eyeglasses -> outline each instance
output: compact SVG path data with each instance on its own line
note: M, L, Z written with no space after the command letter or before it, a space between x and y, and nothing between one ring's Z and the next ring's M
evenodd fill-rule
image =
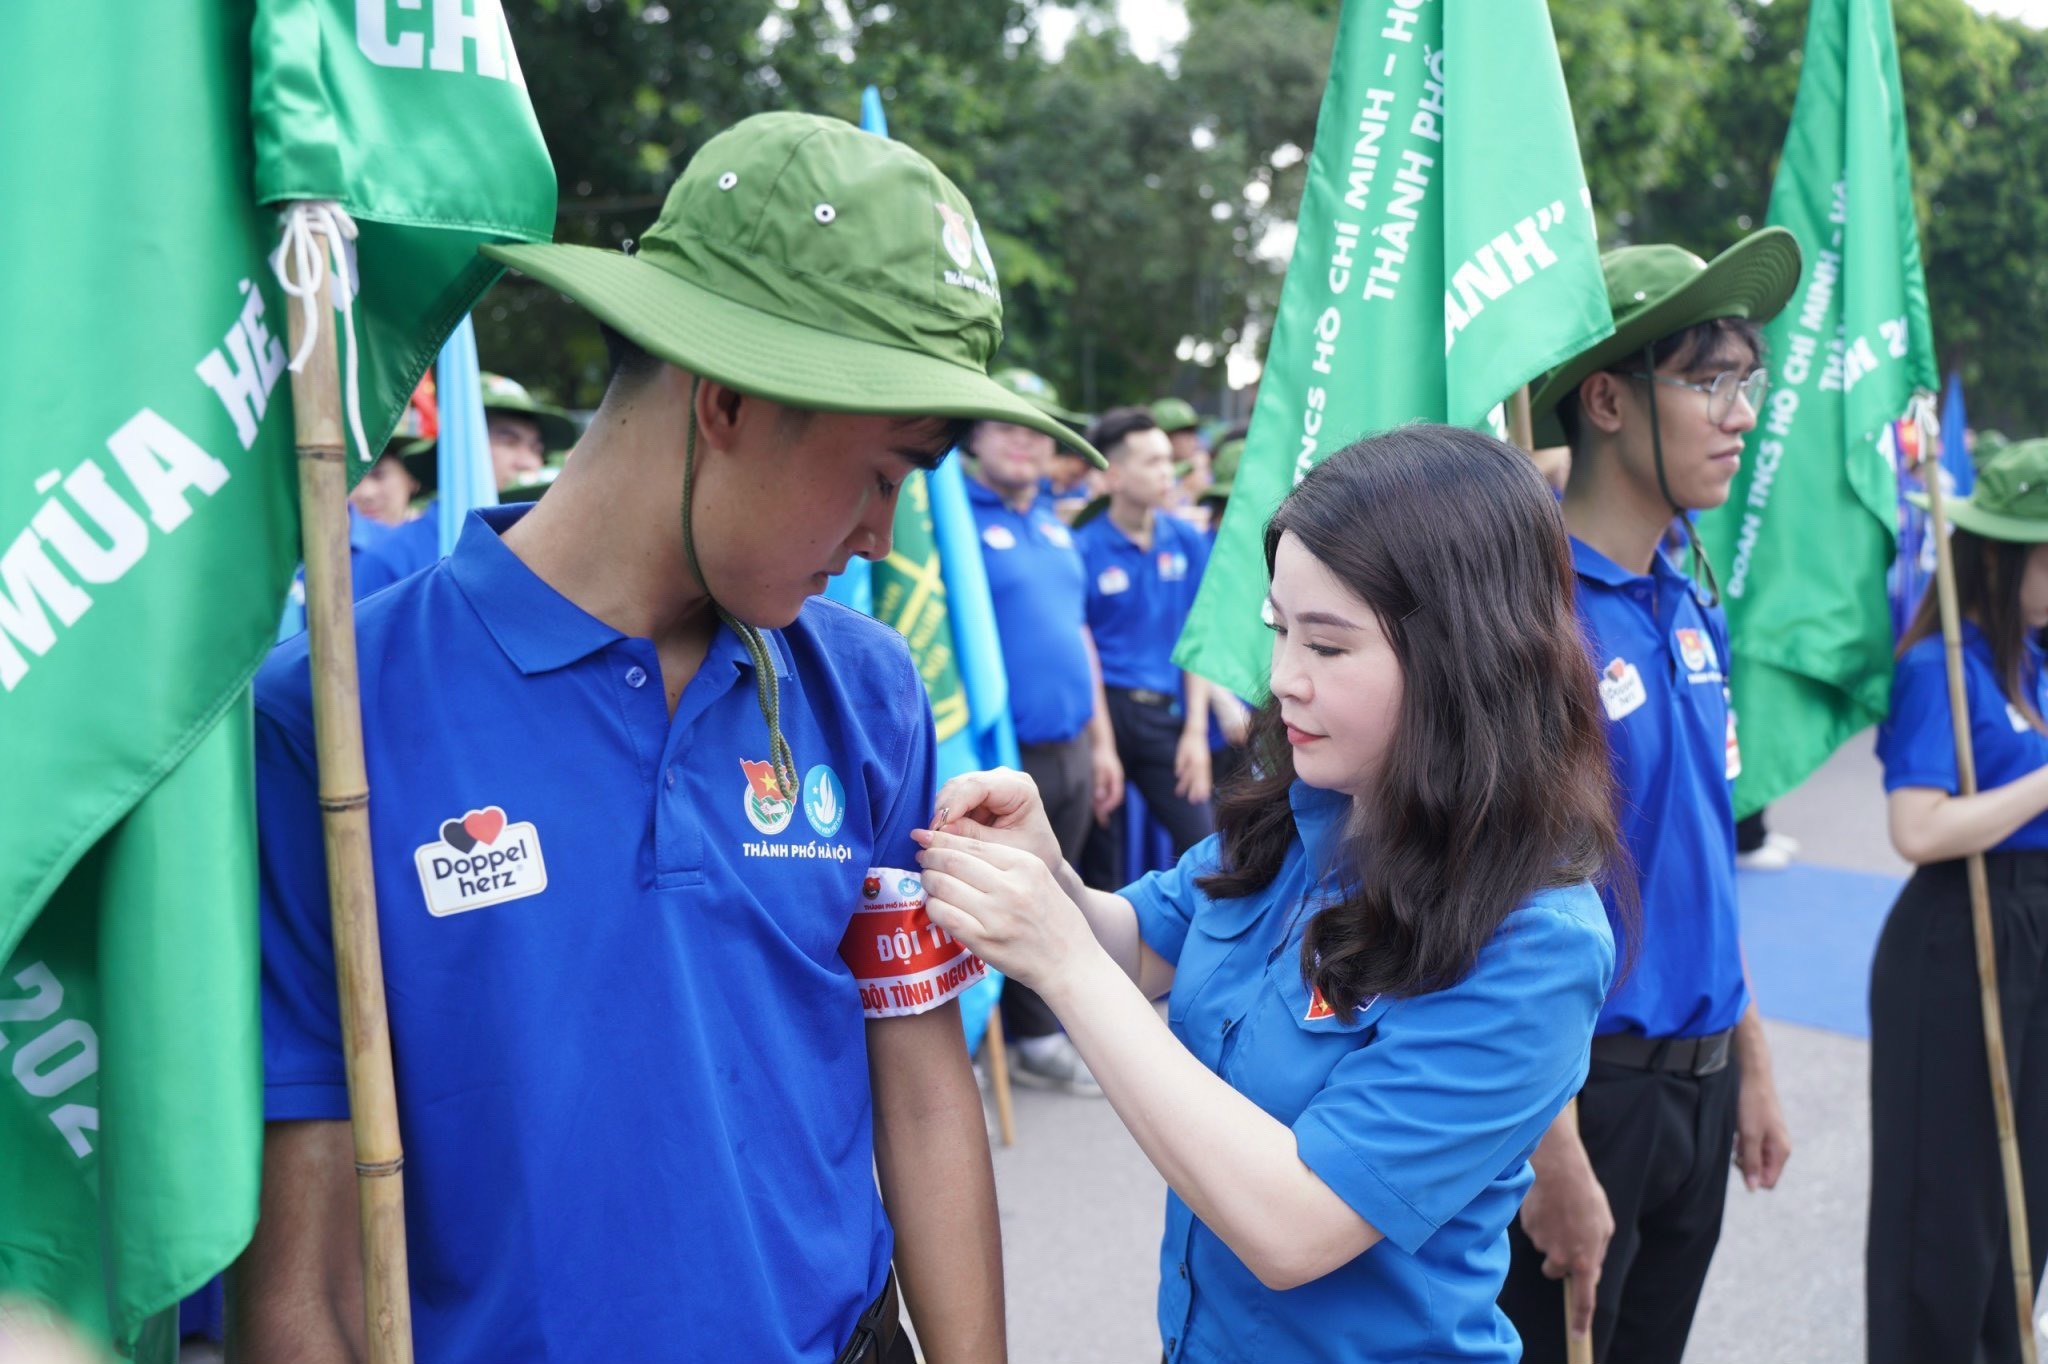
M1733 414L1735 400L1738 393L1754 415L1760 413L1763 399L1768 385L1768 370L1759 366L1745 374L1734 370L1720 372L1709 382L1696 382L1654 373L1630 373L1625 376L1708 394L1708 418L1715 426L1724 426Z

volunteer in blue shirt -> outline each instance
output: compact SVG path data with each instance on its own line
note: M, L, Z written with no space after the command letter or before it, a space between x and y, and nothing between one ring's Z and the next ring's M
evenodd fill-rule
M2033 1281L2039 1283L2048 1244L2048 719L2048 689L2039 632L2048 625L2048 439L2008 446L1980 468L1973 495L1948 506L1964 643L1963 668L1978 794L1960 796L1943 640L1934 593L1927 593L1901 641L1888 719L1879 733L1893 845L1917 868L1890 913L1874 955L1871 990L1871 1190L1867 1247L1867 1357L1874 1364L1951 1360L2006 1364L2021 1359L2003 1188L1991 1102L1965 860L1985 852L2003 1026L2023 1174Z
M1172 655L1208 559L1209 538L1163 510L1175 491L1172 446L1147 409L1128 407L1107 411L1090 430L1090 442L1108 458L1106 509L1074 532L1088 574L1087 619L1098 654L1112 729L1127 783L1138 788L1153 818L1167 829L1176 858L1209 834L1214 826L1209 804L1212 786L1208 683L1175 665ZM1121 831L1107 830L1090 840L1083 873L1091 886L1122 884Z
M1473 432L1416 425L1334 453L1287 496L1267 530L1272 699L1253 722L1257 763L1221 795L1221 833L1118 895L1087 890L1061 857L1030 786L1011 773L973 774L943 787L923 859L934 921L1043 994L1070 1030L1113 1106L1170 1186L1157 1308L1163 1348L1174 1364L1516 1359L1516 1333L1495 1302L1507 1261L1506 1228L1529 1180L1527 1154L1585 1076L1587 1043L1615 964L1614 938L1593 885L1620 856L1596 698L1571 609L1569 553L1554 503L1524 455ZM1150 1000L1168 995L1165 1025Z
M1540 444L1569 443L1570 472L1562 503L1577 575L1577 602L1607 724L1624 835L1638 880L1643 928L1640 954L1601 1012L1586 1088L1545 1137L1513 1236L1514 1259L1502 1299L1534 1362L1567 1358L1567 1334L1591 1331L1594 1357L1620 1364L1678 1364L1720 1229L1731 1153L1751 1189L1774 1187L1790 1151L1760 1017L1746 982L1736 912L1732 784L1741 762L1728 690L1729 637L1711 588L1697 588L1658 548L1674 521L1691 538L1690 512L1722 504L1739 467L1745 436L1756 424L1763 383L1758 325L1781 309L1799 277L1799 248L1783 229L1763 229L1709 263L1668 244L1621 248L1602 259L1615 333L1541 379L1532 397ZM1555 1278L1570 1274L1570 1322Z
M1041 482L1057 443L1048 433L1013 422L977 421L965 444L970 502L978 527L1006 669L1010 705L1023 769L1036 782L1063 854L1077 862L1090 831L1122 803L1123 778L1086 622L1086 573L1071 532L1055 513ZM1101 1092L1043 1000L1019 981L1005 981L1000 1004L1013 1075L1022 1081L1093 1097ZM1059 406L1058 393L1034 372L1008 368L993 377L1061 423L1073 425L1078 417Z
M483 373L480 384L494 483L501 494L528 487L530 500L537 496L529 486L545 473L548 453L566 451L576 443L579 429L566 411L534 399L524 385L498 374ZM382 550L395 579L406 577L441 558L437 516L421 514L397 529ZM432 496L437 479L437 444L425 440L406 449L403 462L424 495Z
M1001 1264L987 1139L954 999L983 969L925 918L909 832L929 815L933 743L929 703L900 636L814 595L851 557L887 554L898 487L914 468L934 466L974 418L1054 425L986 377L1001 314L969 202L921 155L832 119L769 113L711 139L691 162L634 255L544 244L485 250L584 305L604 323L616 370L592 428L545 500L473 515L451 557L367 602L357 617L376 888L406 1171L413 1324L418 1357L436 1364L739 1360L794 1364L907 1362L892 1260L927 1360L980 1362L1004 1357ZM260 1225L242 1265L240 1338L250 1359L349 1359L362 1319L351 1157L303 646L281 648L257 681L267 1119Z

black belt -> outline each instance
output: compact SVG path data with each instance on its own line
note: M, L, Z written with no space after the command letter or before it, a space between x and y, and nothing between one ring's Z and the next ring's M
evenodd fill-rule
M896 1277L892 1268L888 1273L883 1290L858 1319L850 1340L835 1359L835 1364L884 1364L889 1349L895 1342L900 1330L899 1298Z
M1111 688L1136 703L1148 707L1166 709L1177 709L1180 703L1179 698L1174 695L1145 689L1129 688Z
M1725 1068L1730 1056L1733 1029L1729 1029L1704 1036L1691 1038L1651 1038L1629 1033L1595 1036L1590 1053L1595 1060L1640 1070L1666 1072L1699 1077L1715 1074Z

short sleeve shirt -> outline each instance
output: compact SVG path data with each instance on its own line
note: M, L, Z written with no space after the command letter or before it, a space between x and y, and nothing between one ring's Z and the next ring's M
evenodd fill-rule
M1877 753L1885 768L1885 789L1930 788L1956 794L1959 790L1943 640L1938 634L1916 642L1899 660L1895 668L1890 714L1878 731ZM2048 764L2048 740L2007 697L2000 684L1990 643L1974 623L1963 623L1965 689L1979 790L2002 787ZM2048 675L2039 646L2030 639L2025 643L2021 677L2038 714L2048 714ZM2048 812L2036 816L1991 849L1997 851L2048 849Z
M406 1159L409 1248L418 1357L439 1362L672 1360L684 1341L716 1342L719 1358L830 1363L886 1276L893 1239L874 1185L865 1019L938 1007L981 975L981 965L925 920L910 831L925 822L934 787L930 708L901 636L843 607L813 599L789 628L767 633L801 789L785 793L774 775L749 651L722 629L670 717L654 646L593 619L534 575L498 537L526 507L472 514L454 555L359 606L357 627L378 916ZM266 1111L271 1119L341 1119L347 1111L317 799L304 639L279 646L256 680Z
M1681 1038L1708 1035L1732 1027L1747 1008L1735 883L1732 783L1740 769L1740 753L1726 670L1730 655L1724 615L1703 602L1691 581L1658 552L1649 574L1634 575L1574 537L1578 615L1597 679L1618 793L1621 830L1636 873L1641 912L1640 938L1631 969L1605 1005L1598 1032Z
M1298 836L1268 889L1241 899L1213 900L1195 883L1220 864L1220 835L1195 846L1173 867L1127 888L1145 942L1177 968L1167 1010L1171 1030L1205 1065L1293 1131L1301 1161L1386 1239L1318 1280L1281 1293L1269 1289L1171 1192L1161 1253L1158 1323L1169 1361L1212 1364L1251 1360L1313 1360L1359 1364L1441 1358L1505 1363L1519 1357L1519 1338L1495 1302L1508 1265L1507 1228L1529 1184L1528 1157L1545 1129L1584 1081L1594 1021L1614 968L1613 940L1598 895L1585 883L1539 893L1508 915L1465 980L1429 995L1368 1000L1346 1022L1302 978L1299 949L1309 921L1331 890L1310 868L1329 866L1349 801L1296 782L1291 795Z
M1018 741L1027 744L1061 744L1084 732L1094 709L1093 672L1083 638L1087 596L1085 570L1071 530L1053 513L1049 497L1040 492L1027 509L1018 512L993 490L970 478L967 485L980 539L1006 671L1010 704Z
M1088 574L1087 619L1099 657L1106 687L1147 690L1178 697L1182 675L1172 655L1207 564L1210 545L1208 537L1179 518L1163 512L1154 514L1151 547L1143 549L1102 513L1075 532Z

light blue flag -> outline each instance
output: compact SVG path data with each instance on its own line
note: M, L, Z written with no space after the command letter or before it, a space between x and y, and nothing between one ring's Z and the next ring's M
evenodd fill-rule
M927 478L932 525L954 644L954 658L968 702L969 720L964 729L938 746L937 773L940 783L968 771L997 766L1019 767L1020 758L1008 704L1007 682L978 535L957 451ZM982 981L961 996L961 1010L969 1051L978 1050L1001 992L1003 976L991 968ZM874 610L871 565L858 558L828 584L826 596L872 615ZM863 90L861 128L880 137L890 135L879 89L870 84Z
M488 430L482 404L480 365L472 321L465 315L442 348L435 368L439 427L436 450L438 489L435 502L439 551L443 557L452 552L470 510L499 505L490 452Z
M874 613L871 566L868 560L856 558L849 562L845 569L829 581L825 594L828 598L870 615ZM866 131L887 138L889 132L880 94L877 88L870 84L863 92L860 126Z

